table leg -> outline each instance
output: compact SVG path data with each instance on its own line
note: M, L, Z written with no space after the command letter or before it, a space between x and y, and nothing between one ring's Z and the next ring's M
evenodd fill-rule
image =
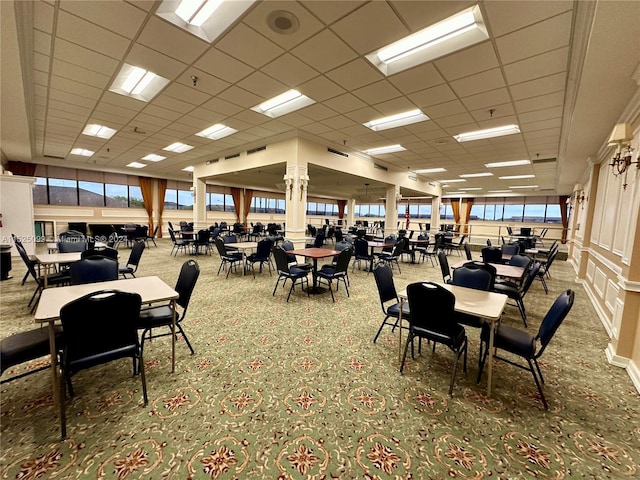
M176 302L175 298L172 302L172 322L171 326L172 336L172 367L171 372L174 373L175 371L175 353L176 331Z
M487 366L488 370L487 391L487 397L491 397L492 370L492 360L494 353L493 349L494 341L494 337L495 325L492 321L490 325L489 348L488 362Z
M402 358L402 328L403 314L402 316L404 301L405 303L404 297L400 297L400 308L398 321L399 335L399 342L398 359L401 366Z
M50 320L48 327L49 338L50 354L51 374L53 394L54 409L59 410L61 401L60 396L60 389L57 362L56 346L55 337L54 322Z

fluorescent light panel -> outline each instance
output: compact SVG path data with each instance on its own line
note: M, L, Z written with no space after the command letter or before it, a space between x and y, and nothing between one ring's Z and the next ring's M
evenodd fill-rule
M169 80L143 68L131 65L125 63L111 86L109 90L112 92L127 96L143 101L148 102L164 88L169 82Z
M163 156L155 154L149 154L145 156L140 159L154 162L158 162L168 158Z
M471 191L482 190L482 188L478 187L468 187L464 188L460 187L459 190L462 191Z
M433 173L437 173L446 172L446 169L441 167L437 167L439 168L424 169L416 170L415 173L422 174Z
M503 180L518 179L535 178L535 175L533 174L524 174L522 175L500 176L499 179Z
M184 168L181 170L189 172L193 172L194 168L193 166L189 166Z
M226 126L222 124L216 124L212 126L199 132L195 135L210 139L217 140L233 134L237 132L237 130Z
M521 185L517 186L509 186L509 189L527 189L538 188L538 185Z
M176 142L162 149L164 150L171 151L177 153L182 153L192 149L195 147L180 142Z
M127 167L136 168L142 168L146 167L146 164L138 162L132 162L126 165Z
M463 179L448 179L446 180L440 180L441 183L453 183L464 182L467 180Z
M114 129L104 126L96 124L88 124L83 131L82 134L90 136L93 136L105 139L110 139L117 131Z
M396 145L392 145L365 150L364 153L371 155L391 153L407 150L399 144L394 144Z
M493 174L489 172L483 172L485 173L481 173L463 174L459 175L459 177L464 178L469 178L484 177L493 176Z
M199 27L207 20L208 20L218 7L222 4L223 0L182 0L175 12L175 13L187 23L194 26Z
M418 109L417 109L397 114L371 121L363 124L366 127L372 129L370 130L379 131L394 128L424 121L429 120L429 117L424 114Z
M531 163L530 160L514 160L512 161L494 162L485 164L486 169L487 168L496 168L514 166L518 166L527 165Z
M275 118L297 110L312 104L316 102L297 91L292 89L287 91L260 104L251 108L252 110L270 117Z
M489 190L488 193L508 193L512 191L510 190L507 189L503 190Z
M479 6L475 5L439 22L365 56L368 60L386 75L390 75L449 54L485 40L489 38Z
M71 150L71 154L76 155L90 157L96 152L85 149L79 148L75 148Z
M476 140L492 138L519 133L520 133L519 125L506 125L503 126L480 130L462 133L454 136L455 139L459 142L471 141Z

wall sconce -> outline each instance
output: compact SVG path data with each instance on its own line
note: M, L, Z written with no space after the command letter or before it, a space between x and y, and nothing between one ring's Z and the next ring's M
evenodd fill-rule
M300 201L302 201L304 192L307 191L309 182L309 174L305 174L300 176Z
M292 194L294 186L294 176L291 174L285 174L283 177L283 181L285 182L286 190L288 190L290 195L289 196L290 201L292 198Z
M586 200L588 200L588 196L587 198L584 193L584 188L582 184L577 184L574 186L573 193L575 200L575 202L580 205L581 204ZM584 207L583 205L582 208Z
M396 203L400 203L402 200L402 195L398 190L395 195L396 201Z
M195 200L196 194L194 187L192 187L194 186L190 187L190 191L193 199L194 198Z
M627 175L629 167L634 164L640 169L640 160L632 161L632 155L633 149L629 143L633 138L632 127L628 124L616 124L607 143L611 146L616 145L616 152L610 164L613 173L616 177L624 173L624 179L623 190L627 188Z

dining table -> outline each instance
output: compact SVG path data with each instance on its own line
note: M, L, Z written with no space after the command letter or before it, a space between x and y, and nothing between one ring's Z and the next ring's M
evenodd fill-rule
M258 242L254 241L248 241L244 242L234 242L226 243L224 247L228 248L236 249L243 254L243 276L247 275L246 274L246 265L247 251L252 251L256 249Z
M504 310L508 299L507 295L499 293L491 292L443 283L437 283L452 293L455 297L454 311L478 317L490 324L489 347L489 352L493 352L494 336L496 327ZM406 288L397 293L400 300L399 318L398 322L399 328L399 335L398 356L400 364L402 359L402 316L403 306L407 299ZM492 365L492 354L489 354L487 364L487 397L491 397Z
M513 279L518 280L522 278L525 272L525 268L513 265L509 265L500 263L489 263L494 266L496 270L496 275L500 277ZM465 259L457 262L451 265L451 268L455 270L455 269L463 267L463 266L470 261Z
M327 289L318 286L318 259L330 257L333 257L340 254L341 252L337 250L321 248L305 248L303 249L298 249L287 251L288 254L304 256L306 258L311 258L313 261L313 268L312 272L313 282L313 286L308 289L308 293L313 294L325 293Z
M48 277L52 269L57 265L66 265L77 262L81 260L81 252L69 252L67 253L46 253L36 254L35 257L38 264L44 267L43 282L43 288L48 289Z
M369 240L367 242L370 249L370 264L369 271L371 272L373 271L374 257L374 252L375 248L380 248L382 249L387 248L391 249L396 244L388 242Z

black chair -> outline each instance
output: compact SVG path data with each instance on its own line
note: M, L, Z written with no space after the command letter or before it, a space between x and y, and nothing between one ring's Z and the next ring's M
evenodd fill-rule
M361 262L365 261L366 268L369 273L370 267L374 257L369 253L369 248L367 240L363 238L356 238L353 245L354 249L354 260L352 268L352 272L355 268L356 262L361 270Z
M216 247L218 251L221 261L217 274L218 275L223 268L226 269L226 265L229 265L226 276L227 279L232 269L237 268L237 264L243 264L244 260L244 255L240 252L228 252L226 248L225 244L221 237L216 237L214 241Z
M455 296L443 287L433 282L420 282L407 285L407 296L411 313L409 324L409 331L400 370L402 374L409 345L411 345L412 358L414 358L414 338L425 338L433 343L434 352L436 343L442 343L451 349L456 355L449 389L449 393L451 397L459 358L464 353L463 369L466 373L467 355L467 337L464 327L455 321L454 311L455 303Z
M492 243L490 239L487 239L486 242L487 247L491 247L492 245Z
M204 249L204 253L206 254L210 253L211 244L210 243L210 230L206 229L202 229L197 232L197 235L193 243L194 253L199 256L200 252L200 248Z
M306 243L305 248L322 248L324 244L325 238L324 231L322 230L318 230L315 236L314 243L312 244L307 244Z
M0 375L10 368L36 359L50 355L49 332L47 327L40 327L34 329L13 334L3 338L0 341ZM27 368L25 372L14 375L0 382L2 384L49 368L50 364L32 368ZM54 326L56 337L61 333L62 329L60 326Z
M303 263L299 263L295 255L289 254L287 252L287 258L289 267L294 267L305 270L309 271L313 269L313 265L309 262ZM282 247L286 252L290 251L295 250L294 244L290 241L283 241Z
M428 244L420 253L420 259L423 263L425 258L429 258L433 268L435 266L434 262L434 258L438 256L438 253L441 249L445 237L436 235L434 243L430 250Z
M308 271L300 268L289 266L286 252L282 247L275 245L272 250L278 272L278 278L272 294L274 297L280 280L283 280L283 288L287 280L291 280L291 286L287 296L287 303L296 283L300 283L303 288L306 282L307 290L307 294L309 297L309 292Z
M271 251L274 244L273 240L267 237L260 240L257 244L256 252L249 255L246 259L246 264L251 266L254 279L255 277L254 263L259 263L259 271L262 272L263 265L266 264L269 270L269 274L271 277Z
M180 250L187 252L186 249L191 243L184 240L177 240L175 233L173 229L169 228L169 234L173 245L170 254L171 256L172 252L175 257Z
M157 236L159 228L158 224L154 229L152 234L146 236L146 243L148 247L149 245L149 241L151 241L157 249L157 245L155 241L155 240Z
M115 248L107 247L105 248L94 248L86 250L81 253L81 260L89 257L96 257L96 256L109 258L118 261L118 252Z
M536 261L527 273L526 277L521 286L516 286L503 283L497 283L494 287L494 292L506 294L511 299L515 301L521 315L525 328L527 327L527 317L524 302L524 298L530 287L533 281L537 276L541 266L540 262Z
M451 283L451 270L449 266L447 256L445 250L438 250L437 254L442 274L443 282L447 283Z
M489 274L491 278L491 282L489 286L489 290L492 291L497 281L497 271L496 267L492 264L485 263L481 261L470 261L464 263L463 266L464 267L476 270L484 270Z
M460 268L454 269L451 284L454 285L486 291L492 291L495 280L495 275L493 275L487 270L481 268L474 263L471 263ZM473 327L480 328L484 322L480 317L460 312L454 312L454 317L457 322L461 324Z
M134 372L139 368L142 383L144 406L148 403L147 390L142 350L139 344L136 326L140 312L141 298L139 294L110 290L102 290L82 297L63 306L60 311L60 317L63 329L62 335L63 347L60 364L61 375L60 384L60 414L62 438L66 438L65 386L68 386L70 395L74 395L70 377L82 370L123 358L132 358Z
M555 333L570 311L573 305L575 295L572 290L567 290L559 295L545 316L536 335L530 333L505 324L500 324L495 332L493 347L498 350L503 350L519 357L527 361L527 366L515 362L495 354L494 358L504 361L519 368L530 371L533 377L545 408L548 409L548 405L542 390L541 385L544 381L538 360L545 350ZM481 335L480 358L480 366L477 380L479 384L489 350L489 343L490 325L484 325Z
M114 280L118 280L119 270L117 261L103 256L95 256L85 258L72 264L69 269L71 281L71 285L76 285L100 282Z
M374 344L375 343L385 325L391 325L393 332L398 324L400 309L400 303L393 280L392 268L387 265L381 264L374 269L374 276L380 300L382 311L385 316L373 340ZM410 316L410 311L408 303L404 302L402 306L402 318L408 320ZM390 317L396 319L394 323L390 323L387 321Z
M199 265L193 260L187 260L182 266L174 289L178 294L178 298L175 302L180 309L175 311L177 332L182 335L193 356L194 350L182 326L182 322L186 316L188 305L200 273ZM174 314L173 303L142 309L136 324L138 330L142 330L141 341L141 353L144 349L144 343L146 339L151 339L171 335L171 330L165 333L153 333L151 329L167 327L171 329Z
M81 241L78 237L69 237L65 240L57 242L57 249L59 253L65 253L82 252L88 249L88 244L83 236ZM76 238L79 240L72 240L72 238Z
M545 291L545 294L548 294L548 288L546 282L545 277L550 277L549 271L558 253L557 247L550 255L545 262L541 262L541 267L538 273L537 277L541 282Z
M346 292L348 297L350 296L348 285L348 269L349 263L353 254L353 250L349 247L341 251L335 266L326 266L320 269L317 273L318 283L319 283L323 280L327 282L330 293L331 291L332 301L335 302L335 299L333 291L331 287L334 280L336 281L336 292L341 279L344 283Z
M490 247L484 247L481 251L481 255L483 262L488 263L499 263L497 264L503 263L502 258L502 251L500 248Z
M254 225L253 225L251 233L248 235L250 239L255 239L253 240L258 241L263 235L264 237L264 225L259 222Z
M34 267L38 267L38 274L39 272L39 264L34 256L29 256L26 252L26 250L23 245L20 239L16 235L12 233L11 236L13 241L15 245L18 250L22 249L28 260ZM24 285L30 274L28 267L22 280L21 285Z
M519 252L519 245L515 243L510 243L512 244L502 244L500 248L502 254L513 255L517 255Z
M467 235L462 235L459 240L460 241L456 244L452 243L452 242L447 245L448 253L451 254L455 250L460 257L462 254L463 245L464 245Z
M470 261L473 259L470 246L468 242L463 245L466 257L466 259Z
M387 264L393 268L394 262L398 269L400 274L401 272L398 259L401 255L403 251L406 239L400 238L395 244L392 251L389 253L382 253L378 255L378 264L382 263Z
M143 252L145 248L145 242L142 240L134 241L129 258L125 266L119 267L119 272L125 279L127 275L131 275L133 279L134 278Z

